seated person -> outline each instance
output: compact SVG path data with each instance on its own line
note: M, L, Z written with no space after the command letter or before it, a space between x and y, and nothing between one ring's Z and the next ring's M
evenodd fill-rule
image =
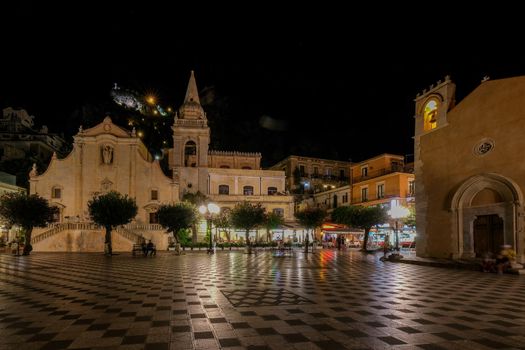
M491 259L491 255L489 253L485 253L483 256L482 262L481 263L481 267L483 272L496 272L495 269L495 264L493 259Z
M146 257L147 256L149 252L151 256L154 255L156 255L156 250L154 246L154 245L150 239L147 245Z
M504 273L505 271L511 267L510 257L511 257L514 252L511 248L511 246L509 245L504 245L500 248L502 248L501 252L497 255L496 260L497 273L500 274Z

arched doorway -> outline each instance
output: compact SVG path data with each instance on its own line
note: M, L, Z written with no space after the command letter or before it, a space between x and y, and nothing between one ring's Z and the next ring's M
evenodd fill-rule
M522 213L523 195L517 184L510 179L498 174L489 173L473 176L461 184L455 193L451 201L451 209L454 215L453 234L453 244L454 258L469 258L480 257L487 253L497 253L503 244L510 244L517 251L517 261L521 261L523 257L520 253L523 248L521 243L523 239L523 219L520 213Z

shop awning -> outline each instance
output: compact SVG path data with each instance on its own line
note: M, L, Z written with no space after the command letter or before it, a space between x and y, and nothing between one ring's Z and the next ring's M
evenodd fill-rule
M365 230L349 227L345 225L333 223L324 223L322 226L322 231L327 233L340 234L363 234Z

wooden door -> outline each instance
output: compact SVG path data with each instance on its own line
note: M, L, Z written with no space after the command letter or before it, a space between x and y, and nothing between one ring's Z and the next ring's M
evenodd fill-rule
M492 214L494 215L486 215L478 216L474 223L474 248L476 257L481 257L487 253L497 255L501 249L501 245L504 245L503 228L503 220L498 215Z

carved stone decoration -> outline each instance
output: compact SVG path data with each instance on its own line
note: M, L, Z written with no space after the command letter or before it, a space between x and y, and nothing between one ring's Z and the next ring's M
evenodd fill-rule
M107 193L107 192L111 191L113 183L107 178L105 178L101 183L101 190L103 193Z
M473 149L473 153L477 156L483 156L490 152L494 149L495 145L495 141L489 138L484 138L475 145Z
M29 176L30 178L38 176L37 167L36 163L33 163L32 169L31 170L29 174Z
M102 157L103 163L108 165L112 164L113 160L113 147L110 145L103 145L102 148Z

